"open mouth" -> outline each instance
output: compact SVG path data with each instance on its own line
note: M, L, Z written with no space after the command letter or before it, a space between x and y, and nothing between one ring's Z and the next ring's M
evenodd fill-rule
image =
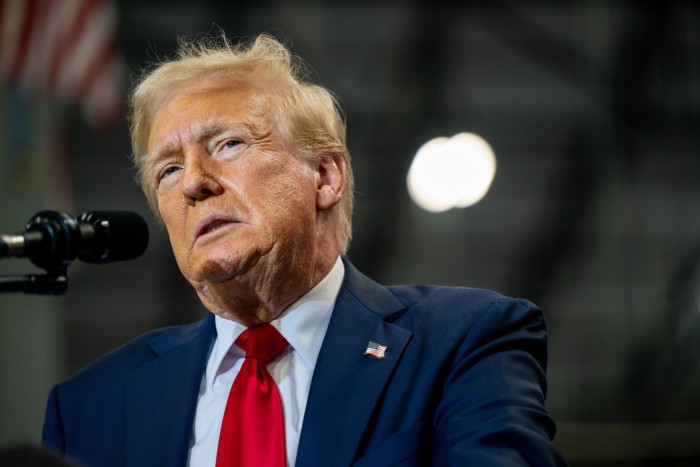
M205 221L199 229L195 238L199 238L212 233L224 227L231 225L235 223L233 220L217 218L207 222Z
M208 225L200 232L200 236L204 235L219 229L220 228L226 225L230 224L230 222L224 221L218 221Z

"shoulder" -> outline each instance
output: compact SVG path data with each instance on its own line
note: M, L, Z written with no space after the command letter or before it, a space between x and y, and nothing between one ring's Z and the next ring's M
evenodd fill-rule
M115 380L124 378L148 364L171 349L194 338L204 332L212 332L208 327L209 316L203 320L195 323L161 328L153 330L139 336L119 347L102 356L58 385L67 388L78 386L83 387L91 385L110 384Z
M387 287L398 299L408 306L411 306L422 302L433 303L460 303L474 307L487 306L494 302L505 300L511 300L512 298L491 290L478 288L451 286L427 285L396 285Z
M477 344L504 334L514 333L521 330L532 333L532 337L544 340L546 335L544 318L540 309L533 303L526 299L510 297L494 291L478 288L431 285L405 285L383 286L366 277L346 261L346 276L345 287L358 301L365 308L385 321L408 330L416 337L422 334L431 340L443 344L447 340Z
M395 320L405 315L466 319L480 317L494 317L499 314L518 313L541 315L537 306L525 299L509 297L494 291L478 288L432 285L381 285L361 273L349 261L344 260L346 274L341 294L348 290L364 307L389 321Z
M519 347L524 345L540 361L546 361L546 351L547 337L546 324L541 310L533 303L525 299L511 297L489 290L461 287L427 286L393 286L388 288L395 297L404 304L405 308L391 316L387 320L412 332L415 339L432 348L444 346L450 348L460 348L467 353L498 347Z
M406 307L400 314L420 316L424 319L432 320L436 319L443 320L499 322L523 319L543 320L541 311L534 303L522 298L514 298L489 290L476 288L422 285L410 285L406 286L390 286L386 288Z

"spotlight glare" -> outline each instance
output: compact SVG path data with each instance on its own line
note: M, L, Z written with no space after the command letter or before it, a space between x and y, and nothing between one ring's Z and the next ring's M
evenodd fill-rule
M496 165L495 156L490 146L483 138L471 133L461 133L449 138L443 137L435 138L427 142L418 150L407 175L407 185L410 196L419 207L431 212L441 212L456 207L465 207L473 205L482 199L488 191L495 175Z

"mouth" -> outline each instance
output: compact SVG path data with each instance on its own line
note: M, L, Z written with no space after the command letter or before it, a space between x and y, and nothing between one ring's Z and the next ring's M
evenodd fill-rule
M200 223L196 232L195 240L199 239L225 227L237 223L235 220L231 219L222 218L217 216L213 218L206 218Z
M230 224L230 222L221 221L217 221L207 226L200 232L199 236L201 236L207 234L220 228L228 224Z

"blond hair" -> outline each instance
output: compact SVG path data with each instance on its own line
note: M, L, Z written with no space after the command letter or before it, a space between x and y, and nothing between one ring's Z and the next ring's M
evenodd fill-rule
M134 162L138 171L137 179L155 216L160 219L156 201L155 187L150 183L145 169L148 157L147 148L153 115L168 94L177 88L220 72L231 73L253 84L268 86L265 93L269 98L272 109L271 121L281 135L285 145L291 153L302 159L315 161L332 154L340 154L345 162L345 188L340 209L340 233L343 244L342 253L346 252L352 235L353 179L349 153L345 142L346 126L339 106L333 95L326 88L305 81L301 61L282 44L271 36L262 33L250 43L231 44L223 34L215 38L209 37L192 40L179 39L176 59L159 62L146 71L130 95L130 132Z

